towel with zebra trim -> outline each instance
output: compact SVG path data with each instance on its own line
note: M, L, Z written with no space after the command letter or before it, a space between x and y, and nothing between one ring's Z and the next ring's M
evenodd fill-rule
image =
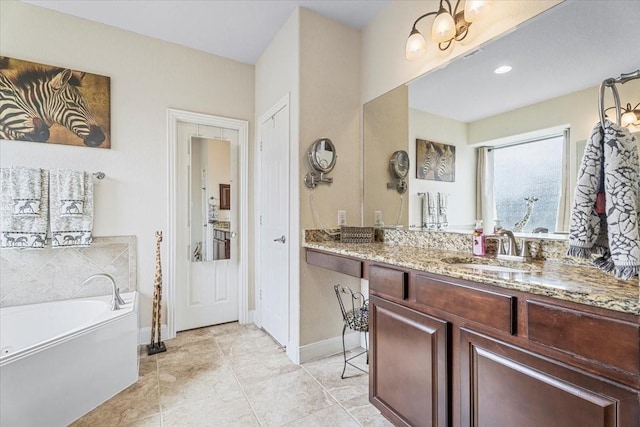
M636 139L629 130L606 120L603 128L599 123L593 128L587 143L578 176L570 222L569 247L567 254L574 257L589 258L593 253L601 256L594 260L594 264L603 271L612 273L619 279L630 279L640 273L640 166ZM595 209L599 192L604 193L605 201L604 209Z
M40 208L42 197L42 170L38 168L15 166L10 169L12 200L14 215L37 216L40 212Z
M78 212L73 209L69 212L67 208L71 205L64 203L69 199L68 195L72 194L77 198L77 187L71 190L69 186L76 186L77 182L71 179L61 178L61 174L66 175L71 174L70 170L59 169L50 171L50 215L52 244L52 248L63 247L89 247L92 241L93 217L94 209L92 176L88 173L80 171L72 171L72 175L82 177L83 197L81 201L82 211Z
M0 172L0 248L44 248L48 226L48 208L49 174L46 170L34 168L2 168ZM31 200L37 200L38 203L26 203ZM23 180L30 180L33 182L27 183ZM15 202L17 198L21 199L19 203Z
M87 173L83 171L72 170L68 169L57 169L57 180L58 196L60 203L60 216L69 216L82 215L84 211L85 187L85 181L87 181Z

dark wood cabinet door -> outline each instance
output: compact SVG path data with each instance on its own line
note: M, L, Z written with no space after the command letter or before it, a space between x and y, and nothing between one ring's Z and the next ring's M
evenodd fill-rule
M461 426L576 427L637 427L640 423L637 392L552 360L463 328L461 332L460 356L461 400Z
M389 419L396 425L419 426L447 426L449 421L449 370L447 340L447 322L398 305L375 296L370 296L371 357L370 362L370 401Z

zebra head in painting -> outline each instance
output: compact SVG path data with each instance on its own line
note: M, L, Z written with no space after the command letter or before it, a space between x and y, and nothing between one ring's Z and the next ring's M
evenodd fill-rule
M0 72L0 139L21 140L40 142L45 142L49 137L49 128L45 123L31 107L25 103L16 91L15 87L8 77Z
M64 126L82 139L85 145L93 147L99 146L105 139L105 135L98 125L90 112L86 102L79 89L84 73L79 73L66 69L55 68L46 70L38 68L34 68L19 72L15 80L17 89L22 97L38 114L41 119L49 126L56 123Z

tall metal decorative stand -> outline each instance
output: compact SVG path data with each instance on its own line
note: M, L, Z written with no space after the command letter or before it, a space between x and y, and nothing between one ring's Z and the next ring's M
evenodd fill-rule
M150 343L147 347L147 352L149 356L157 353L166 352L166 347L161 338L161 308L162 286L162 274L160 250L160 245L162 241L162 231L156 231L156 262L155 283L153 303L153 310L151 330L151 338ZM157 341L156 338L156 330L157 332Z

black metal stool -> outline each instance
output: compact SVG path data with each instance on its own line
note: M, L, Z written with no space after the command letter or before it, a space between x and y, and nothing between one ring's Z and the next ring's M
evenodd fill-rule
M368 322L369 316L369 302L361 292L353 292L350 288L335 284L334 288L339 304L342 313L344 324L342 332L342 337L344 364L343 371L341 377L343 380L347 364L363 372L367 373L367 371L357 366L350 362L354 358L366 353L367 357L366 361L367 365L369 361L367 334L369 330L369 326ZM347 328L359 332L365 332L365 350L349 358L346 357L345 336L345 332ZM351 309L346 308L341 294L347 295L351 302Z

